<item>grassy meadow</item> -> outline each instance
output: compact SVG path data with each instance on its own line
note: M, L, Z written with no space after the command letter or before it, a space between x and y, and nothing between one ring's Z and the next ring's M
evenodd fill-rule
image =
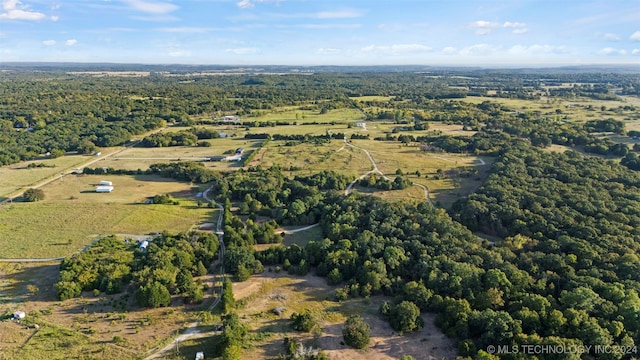
M98 236L116 233L127 234L142 234L154 231L167 230L173 232L187 231L213 219L217 210L204 207L199 208L193 196L198 189L188 184L153 176L122 176L68 175L43 187L45 200L33 203L20 203L16 202L0 207L0 235L3 245L0 249L0 258L38 258L63 257L79 250ZM144 204L145 199L155 195L168 193L180 201L179 205ZM116 188L112 193L95 193L94 186L101 180L111 180Z
M80 155L69 155L53 159L46 159L27 161L0 167L0 200L27 187L36 185L46 179L61 175L60 173L79 166L91 160L91 157ZM29 167L32 164L37 167Z

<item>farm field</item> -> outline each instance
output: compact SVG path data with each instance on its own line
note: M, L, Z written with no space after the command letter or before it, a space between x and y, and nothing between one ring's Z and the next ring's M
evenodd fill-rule
M268 112L258 111L254 112L254 116L244 119L246 121L255 121L259 122L274 121L285 121L301 123L320 122L320 123L341 122L362 120L363 116L357 109L347 108L342 108L329 110L324 114L317 110L304 110L299 107L295 108L288 107L286 108L278 108Z
M46 258L67 256L82 248L98 236L116 233L125 234L142 234L154 231L167 230L173 232L187 231L213 218L217 210L204 207L200 209L193 197L198 189L193 188L188 184L153 176L122 176L68 175L61 181L56 180L42 188L45 194L45 200L33 203L12 203L0 208L0 238L6 239L0 252L0 258ZM180 201L180 205L143 204L147 197L168 193ZM99 181L108 179L114 183L115 189L112 193L95 193L94 187Z
M267 144L254 159L255 165L259 164L263 167L268 167L274 165L279 166L293 176L298 175L308 175L324 170L331 170L340 172L355 177L372 169L370 161L362 151L356 150L345 145L343 140L331 140L331 142L317 145L305 143L291 146L286 146L283 141L272 141Z
M60 173L79 166L93 159L91 156L75 155L69 155L51 159L46 159L27 161L11 165L0 167L0 201L13 193L18 192L26 187L34 186L45 179L54 177L60 175Z
M621 97L620 100L596 100L588 98L563 99L557 98L542 98L538 100L506 99L508 98L488 97L469 96L460 100L476 104L488 101L501 104L514 111L529 112L539 111L540 113L568 119L566 120L582 122L595 119L605 119L610 118L618 120L638 120L638 113L635 111L622 109L627 105L638 106L637 98L629 97ZM604 106L605 110L600 109ZM560 111L558 114L556 110Z
M157 163L165 163L173 161L204 161L211 156L231 155L237 147L243 147L247 152L259 146L262 141L256 140L247 140L240 138L221 138L217 139L205 140L213 145L210 147L182 146L155 148L148 148L138 147L130 148L116 155L99 162L97 165L101 167L112 167L117 169L142 170L148 169L150 165ZM211 162L205 161L206 167L214 167L223 170L227 170L236 168L240 165L236 162Z

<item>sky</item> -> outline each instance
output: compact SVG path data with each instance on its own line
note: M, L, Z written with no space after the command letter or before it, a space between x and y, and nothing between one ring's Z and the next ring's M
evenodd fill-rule
M0 62L18 61L101 62L164 64L244 65L363 65L544 66L603 64L640 64L640 0L290 0L0 0Z

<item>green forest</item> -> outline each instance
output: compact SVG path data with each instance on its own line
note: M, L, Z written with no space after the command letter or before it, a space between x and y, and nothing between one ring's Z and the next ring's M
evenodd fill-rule
M627 128L632 121L603 118L567 122L562 113L515 112L496 99L576 98L608 100L620 95L639 95L640 77L636 74L574 73L545 74L544 83L536 73L475 72L450 74L444 70L438 77L407 73L322 73L311 75L248 75L183 79L154 75L139 79L77 77L58 73L44 76L14 73L0 79L0 164L9 164L55 152L59 156L67 152L91 153L100 148L125 144L145 147L198 146L198 140L219 138L219 133L198 126L216 124L220 115L231 114L246 117L244 127L252 127L257 113L283 106L305 106L321 113L322 109L358 108L366 121L394 123L402 127L374 140L412 145L424 152L484 155L492 158L488 178L468 196L461 197L447 210L423 201L394 201L359 193L344 194L346 187L357 178L336 171L318 171L312 174L291 176L279 167L246 166L234 171L216 171L199 162L179 161L153 164L148 170L85 168L84 174L136 175L154 174L208 188L223 209L224 245L214 233L159 234L145 247L108 236L62 262L56 292L60 301L79 296L84 291L119 293L131 286L138 306L152 308L171 305L172 295L180 295L188 304L203 301L202 289L192 279L212 271L209 264L218 259L234 281L244 281L272 266L280 266L293 275L316 274L337 287L332 302L383 295L388 299L378 311L394 330L406 335L423 327L421 312L435 312L437 326L448 336L458 340L458 353L462 358L496 359L485 350L490 346L551 345L615 345L634 350L640 343L640 144L616 141L616 137L637 138L638 132ZM250 134L246 138L317 145L346 137L344 133L308 136L283 132ZM320 224L322 238L300 245L284 246L281 226ZM372 175L357 180L359 186L392 192L409 188L413 182L399 171L391 181ZM453 135L427 130L435 124L455 124L474 135ZM637 359L637 350L625 353L585 354L589 359ZM170 123L186 126L182 132L147 134ZM463 102L465 97L490 94L497 101ZM544 359L581 359L581 354L544 355ZM377 100L354 101L357 96L391 97L389 101ZM364 346L351 332L344 332L355 345ZM547 88L568 82L585 83L570 87ZM524 354L500 355L509 359L531 358ZM368 330L366 325L351 319L351 327ZM640 109L628 104L625 114L636 114ZM255 250L255 244L273 244L268 249ZM231 315L224 321L238 325L239 320ZM131 143L135 135L144 135L139 144ZM549 151L550 146L563 146L564 151ZM271 123L276 129L289 123ZM217 259L221 245L225 258Z

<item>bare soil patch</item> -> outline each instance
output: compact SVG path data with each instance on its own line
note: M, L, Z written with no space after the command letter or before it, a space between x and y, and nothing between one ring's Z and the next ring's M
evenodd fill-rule
M434 324L435 314L424 313L425 328L416 333L401 335L394 331L384 319L378 315L378 307L390 298L378 296L367 299L361 298L338 302L332 300L336 287L327 285L325 279L314 275L300 276L293 276L283 272L278 273L266 271L241 283L234 283L234 294L237 300L246 304L239 312L244 322L249 325L251 334L255 339L254 348L243 353L243 359L254 359L275 358L284 351L283 340L285 336L295 339L306 346L322 349L331 359L370 360L396 359L404 355L411 355L418 359L455 359L457 354L455 341L446 337ZM371 327L371 342L365 350L356 350L342 344L342 329L347 316L352 314L360 314ZM309 333L301 333L293 330L290 326L291 313L303 311L309 309L318 316L321 330ZM273 310L279 307L285 308L281 315L276 315Z

